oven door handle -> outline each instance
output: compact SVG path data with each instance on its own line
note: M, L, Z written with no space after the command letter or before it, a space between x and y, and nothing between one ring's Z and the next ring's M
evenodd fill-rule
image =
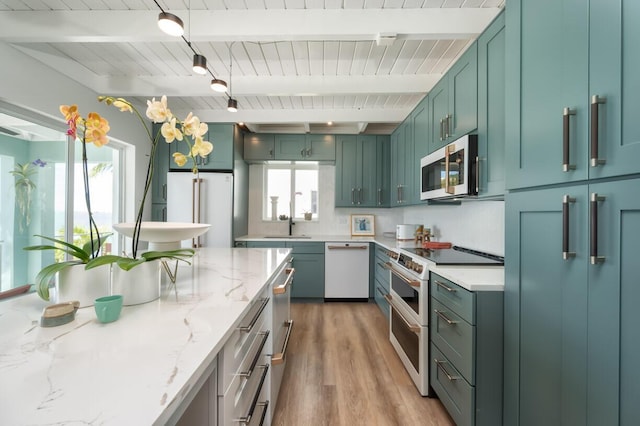
M386 269L389 269L393 275L397 276L399 278L404 282L409 285L413 287L420 288L421 286L420 282L417 280L412 279L405 276L398 271L396 270L392 267L390 262L388 262L384 265L386 265Z
M387 299L398 315L404 323L408 329L418 335L419 335L421 330L421 326L417 324L413 324L409 322L398 308L394 303L391 297Z

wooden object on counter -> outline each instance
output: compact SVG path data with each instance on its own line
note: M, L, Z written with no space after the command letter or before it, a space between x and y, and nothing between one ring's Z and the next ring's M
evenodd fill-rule
M51 305L44 308L40 323L41 327L52 327L62 325L72 321L75 319L75 314L80 305L79 301L72 301Z

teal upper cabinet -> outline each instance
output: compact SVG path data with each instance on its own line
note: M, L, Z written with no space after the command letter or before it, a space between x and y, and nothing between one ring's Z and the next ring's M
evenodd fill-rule
M426 96L413 111L411 115L413 124L413 135L415 155L418 160L429 153L430 128L429 127L429 100Z
M399 197L398 168L403 166L399 164L398 157L398 151L400 135L400 129L399 127L394 130L390 136L389 150L390 166L390 182L389 205L392 207L398 205Z
M637 109L633 93L637 93L640 86L640 59L635 44L640 36L640 29L636 24L640 14L637 2L632 0L588 0L534 1L515 2L507 8L507 79L507 140L515 142L507 146L507 184L509 188L516 188L630 174L640 171L637 160L640 156L640 121L636 119Z
M302 160L317 161L335 161L336 156L335 149L335 137L332 135L306 134L287 134L283 135L275 135L275 160L285 160L298 161Z
M503 12L494 21L483 33L478 40L478 166L480 175L478 193L478 197L504 195L505 141L505 17Z
M391 161L390 206L402 206L416 204L419 202L418 182L420 158L416 156L415 151L413 126L414 122L413 113L391 134L390 153Z
M477 45L475 41L456 62L447 73L433 88L429 94L429 116L430 138L429 153L462 136L471 132L477 128L477 54L478 56Z
M208 123L208 131L203 138L213 144L213 150L209 155L204 158L196 156L197 165L200 170L233 170L233 155L234 151L233 142L234 124L230 123ZM178 141L174 141L171 145L171 154L178 151L185 153L185 143ZM189 162L183 166L178 166L170 159L170 169L174 170L185 169L191 170L193 164Z
M375 173L376 177L376 206L381 207L390 207L390 137L387 135L378 135L376 138L377 151L376 160L376 169Z
M337 137L336 150L336 172L335 207L365 207L388 206L389 199L388 192L388 166L384 167L388 157L382 157L387 153L388 141L386 137L378 137L374 135L341 135Z
M274 134L244 134L244 158L246 162L271 160L275 159L275 138Z

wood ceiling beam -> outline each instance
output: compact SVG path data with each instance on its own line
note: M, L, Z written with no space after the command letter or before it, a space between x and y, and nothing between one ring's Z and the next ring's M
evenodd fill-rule
M420 9L325 9L261 10L200 10L196 11L174 10L169 11L182 18L185 23L188 39L193 42L216 41L274 41L317 40L375 40L379 33L395 33L399 39L470 39L478 35L499 12L500 8L424 8ZM159 42L175 39L161 32L156 25L158 11L97 11L0 11L0 40L11 42ZM191 15L190 26L187 19Z

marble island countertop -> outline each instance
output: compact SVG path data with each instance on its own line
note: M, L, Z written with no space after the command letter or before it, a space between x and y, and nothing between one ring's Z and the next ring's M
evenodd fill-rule
M249 308L251 302L265 287L289 254L289 249L205 249L197 252L192 266L185 265L178 267L177 294L164 283L161 299L141 305L124 307L120 319L113 323L102 324L97 321L93 307L79 309L73 322L57 327L43 328L38 325L42 310L48 303L31 294L0 302L0 424L13 425L91 424L138 425L164 424L181 404L189 391L214 360L217 354Z

